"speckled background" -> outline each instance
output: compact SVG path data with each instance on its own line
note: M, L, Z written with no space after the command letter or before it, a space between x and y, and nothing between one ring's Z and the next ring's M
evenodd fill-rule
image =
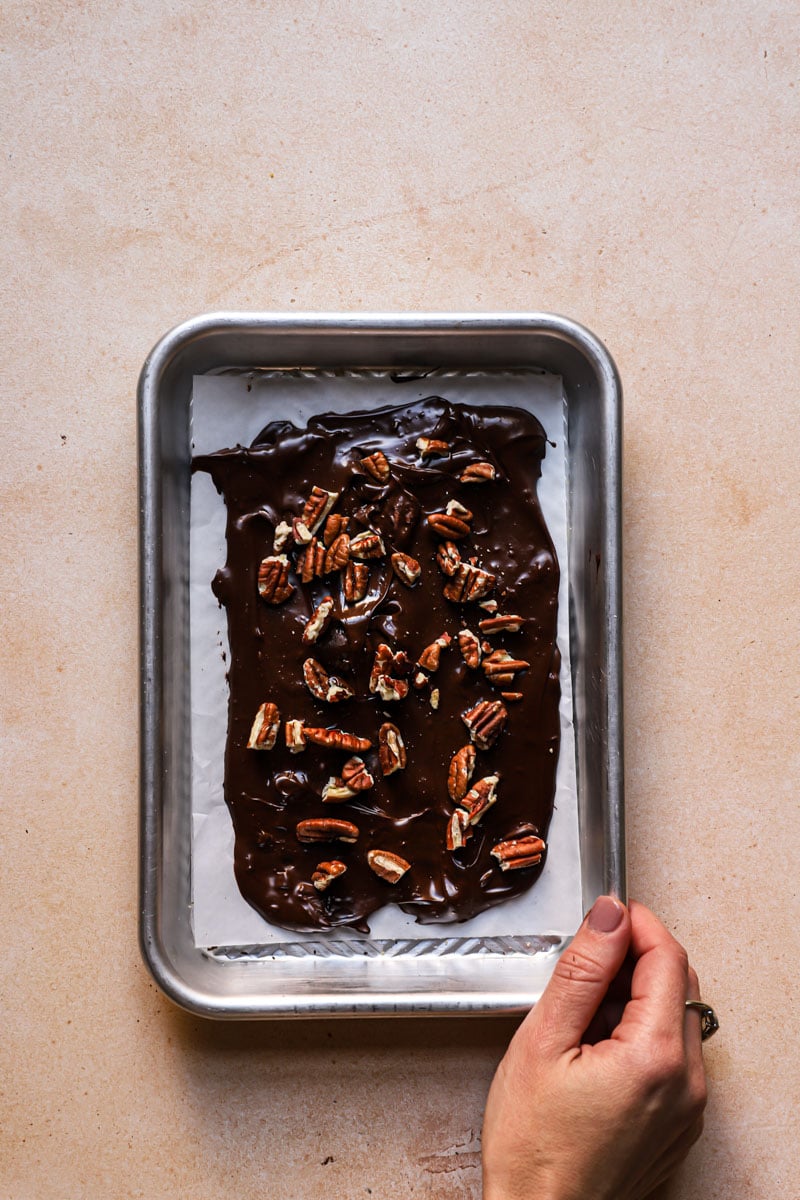
M10 1200L262 1196L283 1200L479 1197L479 1128L486 1087L514 1025L510 1020L214 1025L182 1015L157 993L140 961L136 941L137 661L135 382L142 360L159 335L184 317L210 309L556 310L590 325L615 355L625 386L625 687L631 893L654 907L688 947L723 1029L706 1050L712 1088L705 1136L663 1198L705 1200L800 1196L800 1069L790 1046L797 1026L798 890L798 465L798 37L795 5L755 2L614 4L286 2L6 0L0 11L2 150L2 571L3 1007L0 1194Z

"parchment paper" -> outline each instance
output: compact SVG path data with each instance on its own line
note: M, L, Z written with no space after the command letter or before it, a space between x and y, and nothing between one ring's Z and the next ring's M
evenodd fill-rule
M410 403L436 393L457 404L518 406L536 414L549 438L538 495L560 564L558 639L561 655L561 743L556 782L555 809L548 835L549 850L545 870L530 891L462 923L421 925L393 904L370 916L370 939L476 938L574 933L582 916L568 610L565 407L560 377L535 372L459 373L441 371L414 382L394 383L386 373L279 372L195 377L192 404L192 452L207 453L239 444L247 445L271 419L287 419L302 427L311 415ZM363 941L364 935L342 928L305 935L269 924L241 897L233 875L233 826L222 795L228 697L225 673L229 652L226 616L210 589L211 580L226 559L224 503L206 473L192 476L190 534L191 684L192 707L192 915L195 944L200 947L281 946L325 939Z

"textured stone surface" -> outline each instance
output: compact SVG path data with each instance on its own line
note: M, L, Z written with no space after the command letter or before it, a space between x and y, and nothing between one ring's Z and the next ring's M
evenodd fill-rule
M194 3L7 0L1 9L4 346L0 549L4 782L2 1076L6 1091L0 1191L13 1199L267 1195L283 1200L372 1197L478 1198L477 1139L485 1090L513 1021L214 1026L177 1013L148 980L136 947L137 666L135 380L144 355L163 331L187 315L213 309L557 310L589 324L615 355L626 387L625 477L626 729L631 892L656 909L689 948L723 1028L706 1052L712 1083L706 1135L664 1195L676 1200L794 1196L798 1177L798 1063L771 1009L796 1028L798 708L798 332L796 17L789 3L514 4Z

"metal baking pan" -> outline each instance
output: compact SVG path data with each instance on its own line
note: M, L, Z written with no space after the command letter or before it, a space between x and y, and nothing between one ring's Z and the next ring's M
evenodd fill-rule
M190 818L191 804L188 583L190 467L190 406L193 376L227 369L389 369L397 371L541 368L562 376L567 408L570 620L583 900L587 908L602 891L625 897L622 729L621 620L621 386L612 358L591 332L567 318L546 314L218 314L194 318L166 334L146 359L139 382L141 694L140 940L143 957L157 983L174 1002L199 1015L224 1018L339 1015L452 1014L524 1011L536 1002L568 938L526 956L499 945L469 956L446 950L460 939L442 942L437 952L402 955L218 957L194 946L190 917Z

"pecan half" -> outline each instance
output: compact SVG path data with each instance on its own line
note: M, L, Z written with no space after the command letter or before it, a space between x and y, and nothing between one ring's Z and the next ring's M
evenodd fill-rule
M325 747L346 751L350 753L362 752L371 748L373 743L369 740L337 729L315 728L305 726L303 730L303 735L308 742Z
M410 868L411 864L395 853L385 850L374 849L367 852L367 861L373 872L388 883L395 884L401 879Z
M507 711L503 703L498 700L482 700L461 716L462 720L469 731L471 740L479 750L487 750L493 745L504 729L507 721Z
M292 528L290 524L282 519L275 528L273 547L273 552L276 556L284 549L291 537L292 533Z
M479 628L485 634L490 635L503 632L512 633L518 632L526 625L527 618L514 614L498 615L479 620Z
M276 705L271 702L265 702L259 708L253 722L247 745L247 749L260 750L272 750L275 745L280 725L280 714Z
M443 594L449 600L456 603L468 603L481 598L494 588L496 581L496 576L478 567L462 561L459 565L457 572L444 587Z
M346 533L349 525L350 518L339 514L331 513L327 518L324 530L323 540L326 547L330 547L339 535Z
M469 816L464 810L459 808L454 811L448 821L446 840L447 849L452 851L463 846L472 835L472 830L469 824Z
M335 676L330 676L323 666L316 659L309 658L304 661L302 669L304 680L310 692L318 699L330 703L336 703L346 699L352 698L354 692Z
M299 821L296 827L296 835L299 841L308 843L337 840L348 843L355 843L359 835L358 827L350 822L334 818L315 818Z
M320 488L315 485L304 505L301 515L300 520L313 536L339 498L339 492L330 492Z
M364 599L368 591L370 570L366 563L349 561L345 570L344 589L345 601L349 604L358 603Z
M374 479L377 483L385 483L390 478L390 465L385 455L382 451L378 450L372 454L361 459L360 464L363 470Z
M421 567L418 561L409 555L401 552L396 552L391 555L391 563L393 571L403 583L412 588L419 579L421 572Z
M472 743L463 747L453 755L449 766L448 777L448 793L453 803L459 803L467 793L476 763L476 752Z
M363 759L357 756L353 756L342 766L342 781L354 792L361 792L374 786L374 779L368 770Z
M475 670L480 664L481 658L481 647L479 638L471 630L464 628L458 634L458 644L465 662L468 667Z
M350 539L350 556L355 559L362 560L369 560L383 557L386 553L384 543L380 534L374 530L367 529Z
M316 577L321 577L324 573L326 553L324 545L316 537L312 537L310 541L297 556L296 569L303 583L309 583Z
M438 670L440 662L441 651L449 646L452 640L451 635L445 632L432 643L423 650L416 665L423 670L431 674Z
M291 753L298 753L306 749L305 731L303 723L301 720L292 719L285 722L285 737L286 745Z
M311 880L315 888L319 891L323 891L327 889L334 880L346 872L347 869L345 864L338 860L320 862L312 875Z
M450 452L450 444L444 440L425 437L419 437L416 442L416 447L421 458L424 459L436 456L447 456Z
M490 775L476 782L460 802L460 806L467 812L470 825L474 825L478 823L488 809L497 801L497 786L500 778L496 775Z
M341 533L333 542L326 551L324 565L324 574L329 575L346 568L350 558L350 539L347 533Z
M495 686L501 686L512 684L516 674L529 669L530 663L525 660L515 660L505 649L496 649L483 660L483 669L488 681Z
M339 803L353 798L356 793L339 777L331 776L323 787L321 795L323 803Z
M470 464L462 473L460 477L460 482L466 484L479 484L493 481L496 477L496 471L494 467L491 463L483 461Z
M430 513L427 518L428 524L435 534L443 539L457 541L469 535L471 528L471 514L468 510L458 511L463 507L459 505L451 510L451 505L458 502L451 501L447 506L447 511Z
M382 775L386 777L407 766L407 754L401 734L398 727L388 721L381 725L378 736L379 746L379 759Z
M274 605L281 604L290 597L295 590L295 586L288 582L289 568L289 561L286 555L281 554L265 557L260 564L258 574L258 591L261 597L268 603Z
M315 608L303 631L302 642L307 645L315 643L327 629L331 621L334 607L334 599L327 595Z
M536 836L527 837L502 841L493 847L489 853L497 860L502 871L516 870L538 865L546 848L546 843L540 838Z
M444 575L451 578L457 574L461 561L461 556L457 546L454 542L447 540L438 547L436 552L437 564Z

